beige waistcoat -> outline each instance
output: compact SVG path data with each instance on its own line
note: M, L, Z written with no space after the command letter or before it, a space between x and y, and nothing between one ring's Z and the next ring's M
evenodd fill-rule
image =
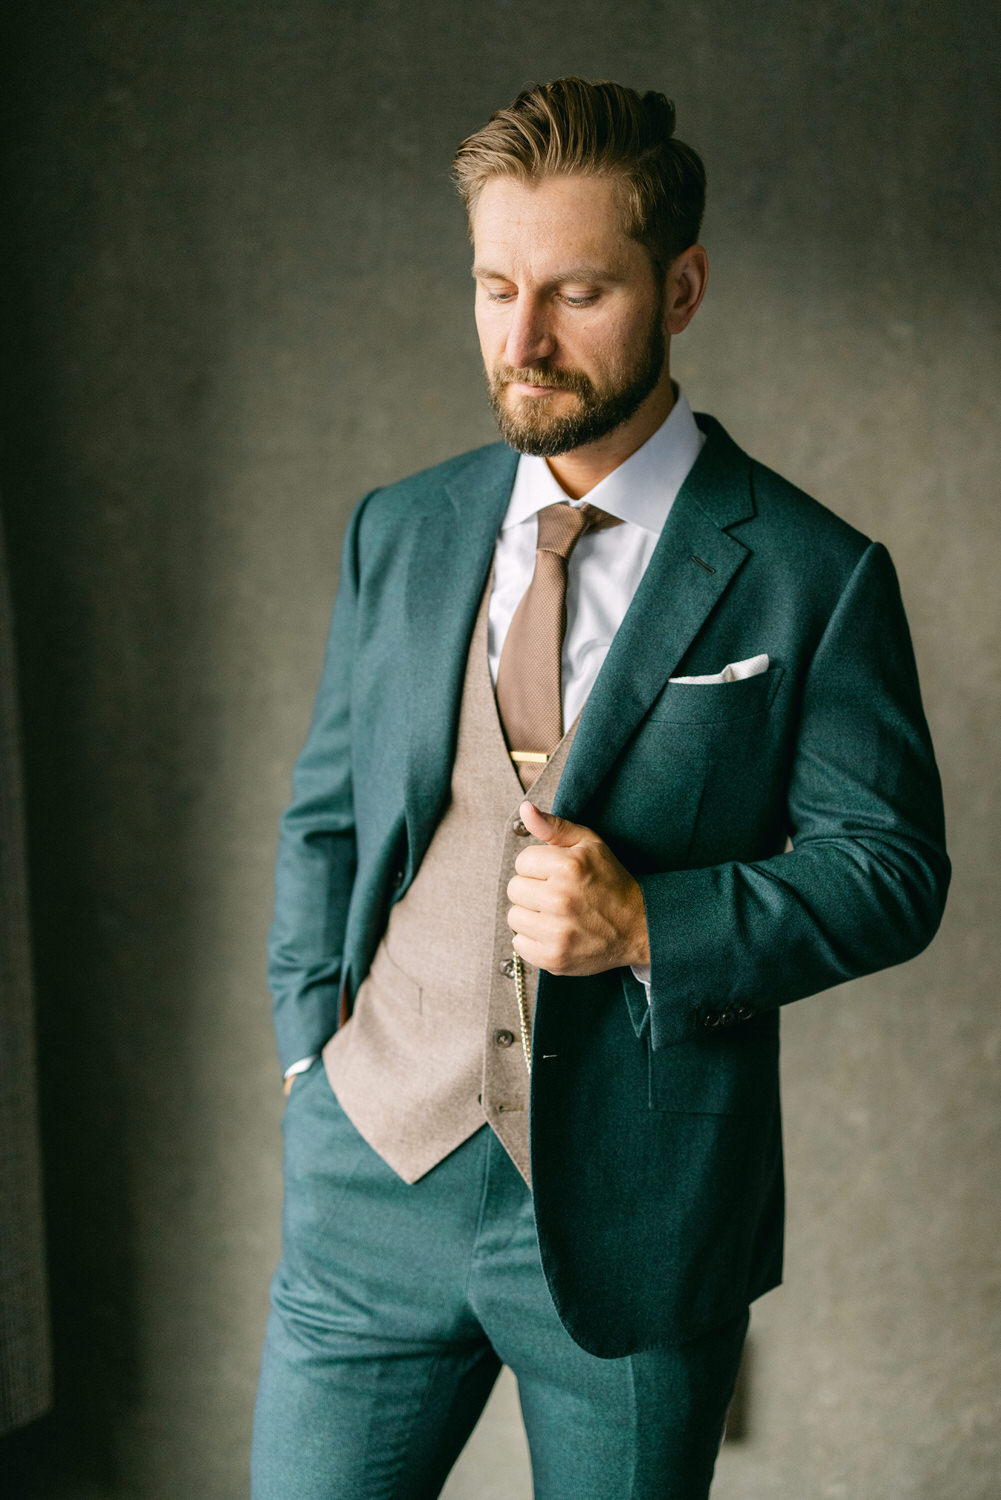
M471 639L464 681L450 801L412 883L393 908L369 972L358 989L352 1015L323 1048L323 1063L339 1102L361 1135L405 1182L416 1181L488 1121L529 1186L529 1077L521 1043L506 889L519 851L536 841L525 833L517 812L525 794L509 756L499 720L487 656L488 579ZM536 805L549 812L576 726L574 721L527 794ZM526 963L526 987L533 1020L538 971Z

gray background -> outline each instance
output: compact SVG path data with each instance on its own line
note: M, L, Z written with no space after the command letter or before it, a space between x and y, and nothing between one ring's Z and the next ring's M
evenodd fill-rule
M993 1500L999 1491L999 1326L997 897L999 685L997 35L988 3L620 3L308 0L97 0L11 8L3 39L9 82L2 484L14 573L25 737L57 1380L56 1412L0 1450L30 1496L234 1500L245 1494L249 1425L269 1278L278 1249L280 1090L262 974L276 821L310 711L348 508L370 487L492 438L472 324L465 229L446 176L454 144L528 81L574 71L668 91L709 166L711 285L703 311L675 349L675 369L697 408L714 412L741 443L890 547L900 573L946 788L956 879L940 939L916 962L786 1011L784 1054L790 1205L786 1287L758 1304L753 1323L744 1438L726 1447L715 1493L723 1500ZM505 1381L449 1486L449 1500L520 1500L530 1492L512 1385Z

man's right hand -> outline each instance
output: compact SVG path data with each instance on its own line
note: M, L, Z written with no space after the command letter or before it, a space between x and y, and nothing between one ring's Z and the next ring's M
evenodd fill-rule
M285 1079L283 1092L286 1097L291 1093L292 1086L299 1075L298 1074L294 1074Z

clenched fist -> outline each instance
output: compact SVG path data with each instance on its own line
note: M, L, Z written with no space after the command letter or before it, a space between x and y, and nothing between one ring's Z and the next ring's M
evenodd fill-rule
M597 973L619 966L648 964L650 960L645 908L641 888L600 837L590 829L539 810L529 801L522 802L519 813L529 832L544 843L528 847L519 854L506 892L512 904L507 919L514 933L513 947L528 963L554 974L579 976Z

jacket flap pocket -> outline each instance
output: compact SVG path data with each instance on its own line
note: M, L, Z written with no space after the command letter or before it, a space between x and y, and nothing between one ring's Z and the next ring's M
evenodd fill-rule
M762 1036L757 1030L750 1036L741 1036L741 1026L728 1029L725 1035L700 1037L669 1048L649 1051L650 1108L682 1113L715 1114L768 1114L778 1106L778 1033Z

